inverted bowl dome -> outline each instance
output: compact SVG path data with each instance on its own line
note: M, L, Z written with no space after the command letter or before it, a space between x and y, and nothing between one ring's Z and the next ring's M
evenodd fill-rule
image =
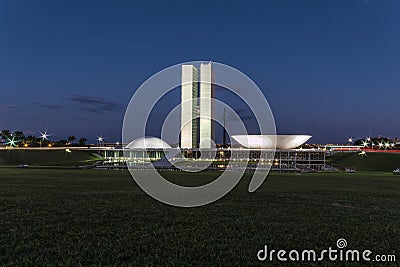
M276 149L292 149L300 146L309 140L313 136L307 135L234 135L230 136L241 145L246 148L261 149L274 149L276 146Z
M136 139L135 140L129 143L126 147L126 149L165 149L172 148L166 142L161 139L154 137L144 137Z

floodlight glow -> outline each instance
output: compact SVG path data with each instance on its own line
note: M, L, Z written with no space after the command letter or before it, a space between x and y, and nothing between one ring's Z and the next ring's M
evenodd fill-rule
M11 139L7 137L8 140L9 141L4 144L15 147L19 141L20 140L15 140L15 137L11 137L13 138Z
M364 147L367 147L368 146L368 142L364 141L363 144Z
M369 137L367 137L367 141L370 142L371 140L371 138Z
M383 143L379 143L379 147L383 147L384 144Z
M353 142L353 138L348 138L348 142L351 143Z
M47 140L50 135L46 133L48 132L47 131L42 132L44 133L40 132L41 136L39 136L43 139L41 140Z
M101 136L100 135L97 139L98 142L103 142L104 138Z

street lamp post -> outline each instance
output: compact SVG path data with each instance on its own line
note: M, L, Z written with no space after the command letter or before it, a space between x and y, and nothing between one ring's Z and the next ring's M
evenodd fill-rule
M47 132L48 131L43 131L45 132L40 132L41 136L39 137L41 138L40 143L40 147L42 147L42 141L47 140L48 140L49 135L50 136Z

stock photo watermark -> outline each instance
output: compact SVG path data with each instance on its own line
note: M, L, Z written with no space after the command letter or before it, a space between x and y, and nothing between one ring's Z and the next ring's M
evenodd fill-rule
M278 249L270 248L266 244L263 249L262 249L257 252L257 259L262 262L266 261L295 262L318 262L322 261L343 262L396 262L396 255L392 254L375 254L372 250L366 249L367 250L347 249L348 244L346 239L341 238L336 241L336 247L328 247L327 249L319 250L308 249L302 250L296 250Z

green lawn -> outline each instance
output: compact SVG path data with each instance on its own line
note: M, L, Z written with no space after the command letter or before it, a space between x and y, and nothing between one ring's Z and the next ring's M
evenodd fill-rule
M361 155L358 153L351 153L343 152L341 153L335 153L332 157L328 158L327 163L336 166L344 168L350 168L362 171L392 171L395 169L400 167L400 153L368 153L365 155Z
M100 160L98 155L92 152L76 150L71 150L70 152L60 149L47 150L13 149L2 149L0 152L0 166L16 166L20 164L27 164L31 166L62 166L69 167L86 165L91 164L95 162Z
M266 245L275 249L311 249L320 250L336 246L336 239L346 238L349 248L362 250L369 249L378 254L396 254L398 263L400 259L400 177L387 173L318 173L302 175L288 174L272 174L256 193L247 193L249 176L245 177L234 190L221 200L210 205L198 208L175 208L160 203L148 196L135 184L127 171L23 169L11 169L1 168L0 176L0 265L66 265L70 266L87 265L129 265L133 266L148 265L258 265L256 253ZM198 184L212 180L217 173L202 173L190 178L179 172L167 172L168 178L182 184Z

